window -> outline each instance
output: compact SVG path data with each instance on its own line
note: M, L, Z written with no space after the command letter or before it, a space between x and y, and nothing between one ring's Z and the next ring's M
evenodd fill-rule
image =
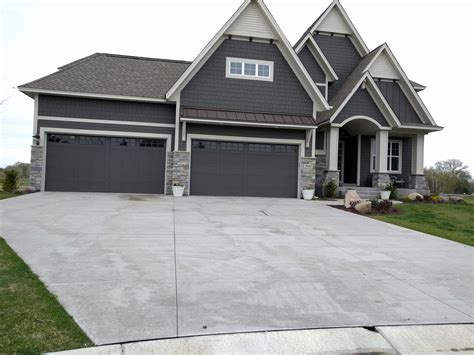
M250 143L249 146L249 151L254 152L268 153L272 152L272 145L268 144L262 144L254 143Z
M316 150L320 152L318 153L324 153L325 151L325 132L323 131L316 131Z
M75 136L63 135L52 134L48 135L48 141L50 142L57 143L70 144L74 144L75 142Z
M243 151L244 149L244 145L243 143L225 142L221 142L220 145L220 150L223 151Z
M248 79L252 80L273 81L273 62L269 61L254 60L250 59L230 58L226 58L226 78Z
M402 155L401 151L402 151L402 140L389 140L387 148L387 171L390 173L401 174ZM372 137L371 142L371 157L370 166L371 172L374 172L375 170L377 156L376 155L376 141Z

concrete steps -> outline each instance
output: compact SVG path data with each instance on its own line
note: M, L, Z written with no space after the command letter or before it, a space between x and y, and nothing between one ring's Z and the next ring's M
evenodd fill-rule
M344 196L347 190L351 189L356 190L359 195L361 199L368 200L379 199L380 197L380 190L379 190L375 188L368 187L350 186L342 186L338 188L339 193L341 197L345 197Z

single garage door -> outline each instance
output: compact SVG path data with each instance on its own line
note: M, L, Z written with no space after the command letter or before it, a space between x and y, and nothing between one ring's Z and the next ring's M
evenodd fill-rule
M47 145L46 173L45 190L50 191L112 192L141 193L164 193L166 155L165 140L118 137L87 136L55 134L49 134Z
M294 145L226 142L199 140L193 140L191 156L191 176L190 191L192 195L235 196L289 197L296 197L297 193L298 167L298 146Z

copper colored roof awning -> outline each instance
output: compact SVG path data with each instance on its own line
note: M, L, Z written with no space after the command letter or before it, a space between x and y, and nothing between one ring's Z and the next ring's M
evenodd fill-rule
M184 121L201 121L204 123L209 123L236 124L261 125L276 126L296 126L302 128L316 128L316 121L310 116L295 115L277 114L268 113L248 112L229 111L206 109L185 107L181 107L180 117Z

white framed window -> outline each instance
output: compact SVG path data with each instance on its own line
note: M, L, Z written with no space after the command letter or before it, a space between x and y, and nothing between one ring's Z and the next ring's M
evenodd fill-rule
M402 158L402 140L391 140L391 138L388 142L387 151L387 171L390 173L401 174ZM370 168L371 172L375 172L376 161L377 157L376 152L376 140L372 137L371 142Z
M271 61L266 61L247 59L226 57L226 78L247 79L254 80L273 81L273 69L274 63Z

